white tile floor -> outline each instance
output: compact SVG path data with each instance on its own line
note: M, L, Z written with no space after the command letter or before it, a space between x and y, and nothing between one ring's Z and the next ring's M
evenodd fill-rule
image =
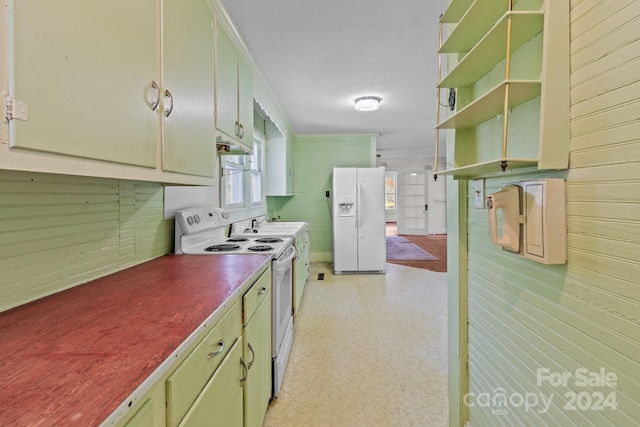
M330 264L313 264L310 278L306 286L299 315L296 319L294 342L280 395L270 406L264 423L265 427L317 427L365 426L369 427L404 426L439 427L448 425L447 383L446 274L387 263L387 275L333 275ZM316 280L319 272L326 273L323 281Z

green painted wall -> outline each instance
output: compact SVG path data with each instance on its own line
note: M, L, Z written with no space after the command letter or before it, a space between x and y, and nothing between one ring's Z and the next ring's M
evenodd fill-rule
M13 307L163 255L172 251L173 237L173 220L163 220L163 186L155 183L8 171L0 170L0 282L0 312Z
M305 221L310 223L311 235L310 257L312 262L330 262L332 258L332 229L330 213L330 201L325 196L325 192L332 189L332 170L334 166L353 167L366 167L375 166L375 159L372 155L372 143L370 135L297 135L295 146L295 195L290 197L268 197L268 207L269 217L275 217L280 216L281 221Z
M472 426L625 426L640 425L640 195L640 124L637 113L640 109L640 82L637 76L640 63L640 10L636 1L626 0L612 3L595 0L571 0L571 149L569 170L555 173L528 171L486 180L486 194L497 191L503 182L542 177L563 177L567 179L568 262L564 265L547 266L504 251L489 241L487 211L467 206L468 214L460 244L461 251L468 245L468 283L459 284L460 289L468 288L468 383L469 399L468 416ZM608 375L612 385L582 384L578 375L587 374L595 380L603 372ZM567 377L558 383L539 375L541 369ZM541 395L551 402L548 408L543 405ZM501 405L500 396L513 399ZM464 276L463 272L452 277L453 282ZM530 399L529 409L521 398ZM462 425L465 420L460 418L454 425Z

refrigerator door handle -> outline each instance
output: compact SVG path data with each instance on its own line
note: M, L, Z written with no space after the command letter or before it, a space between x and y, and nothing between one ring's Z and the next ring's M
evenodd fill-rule
M357 221L356 228L359 229L361 228L361 199L360 201L361 195L361 185L358 183L355 188L357 196L357 207L356 205L357 213Z

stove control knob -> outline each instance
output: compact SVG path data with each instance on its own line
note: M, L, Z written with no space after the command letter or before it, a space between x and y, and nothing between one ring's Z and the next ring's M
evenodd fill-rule
M197 215L194 215L194 219L196 223L200 223L201 219L199 215L195 214Z
M193 216L188 216L187 219L187 221L189 225L193 225L194 224L194 220Z

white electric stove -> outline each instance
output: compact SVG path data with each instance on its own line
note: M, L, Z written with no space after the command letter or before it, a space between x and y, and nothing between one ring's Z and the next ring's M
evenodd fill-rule
M294 261L293 296L293 302L294 320L299 312L306 283L310 273L310 227L308 222L267 221L266 216L259 216L231 224L230 236L239 238L244 237L262 237L293 238L296 249L296 257Z
M182 254L227 254L250 253L272 253L274 260L283 255L292 244L293 239L289 237L272 237L253 235L227 237L227 229L230 224L228 213L220 208L202 207L194 207L176 212L175 225L175 253Z
M228 237L230 221L228 213L223 209L211 207L194 207L175 212L175 253L189 255L213 255L266 253L272 255L272 346L273 372L272 395L277 398L281 385L293 339L293 262L296 252L292 237L273 237L249 235Z

